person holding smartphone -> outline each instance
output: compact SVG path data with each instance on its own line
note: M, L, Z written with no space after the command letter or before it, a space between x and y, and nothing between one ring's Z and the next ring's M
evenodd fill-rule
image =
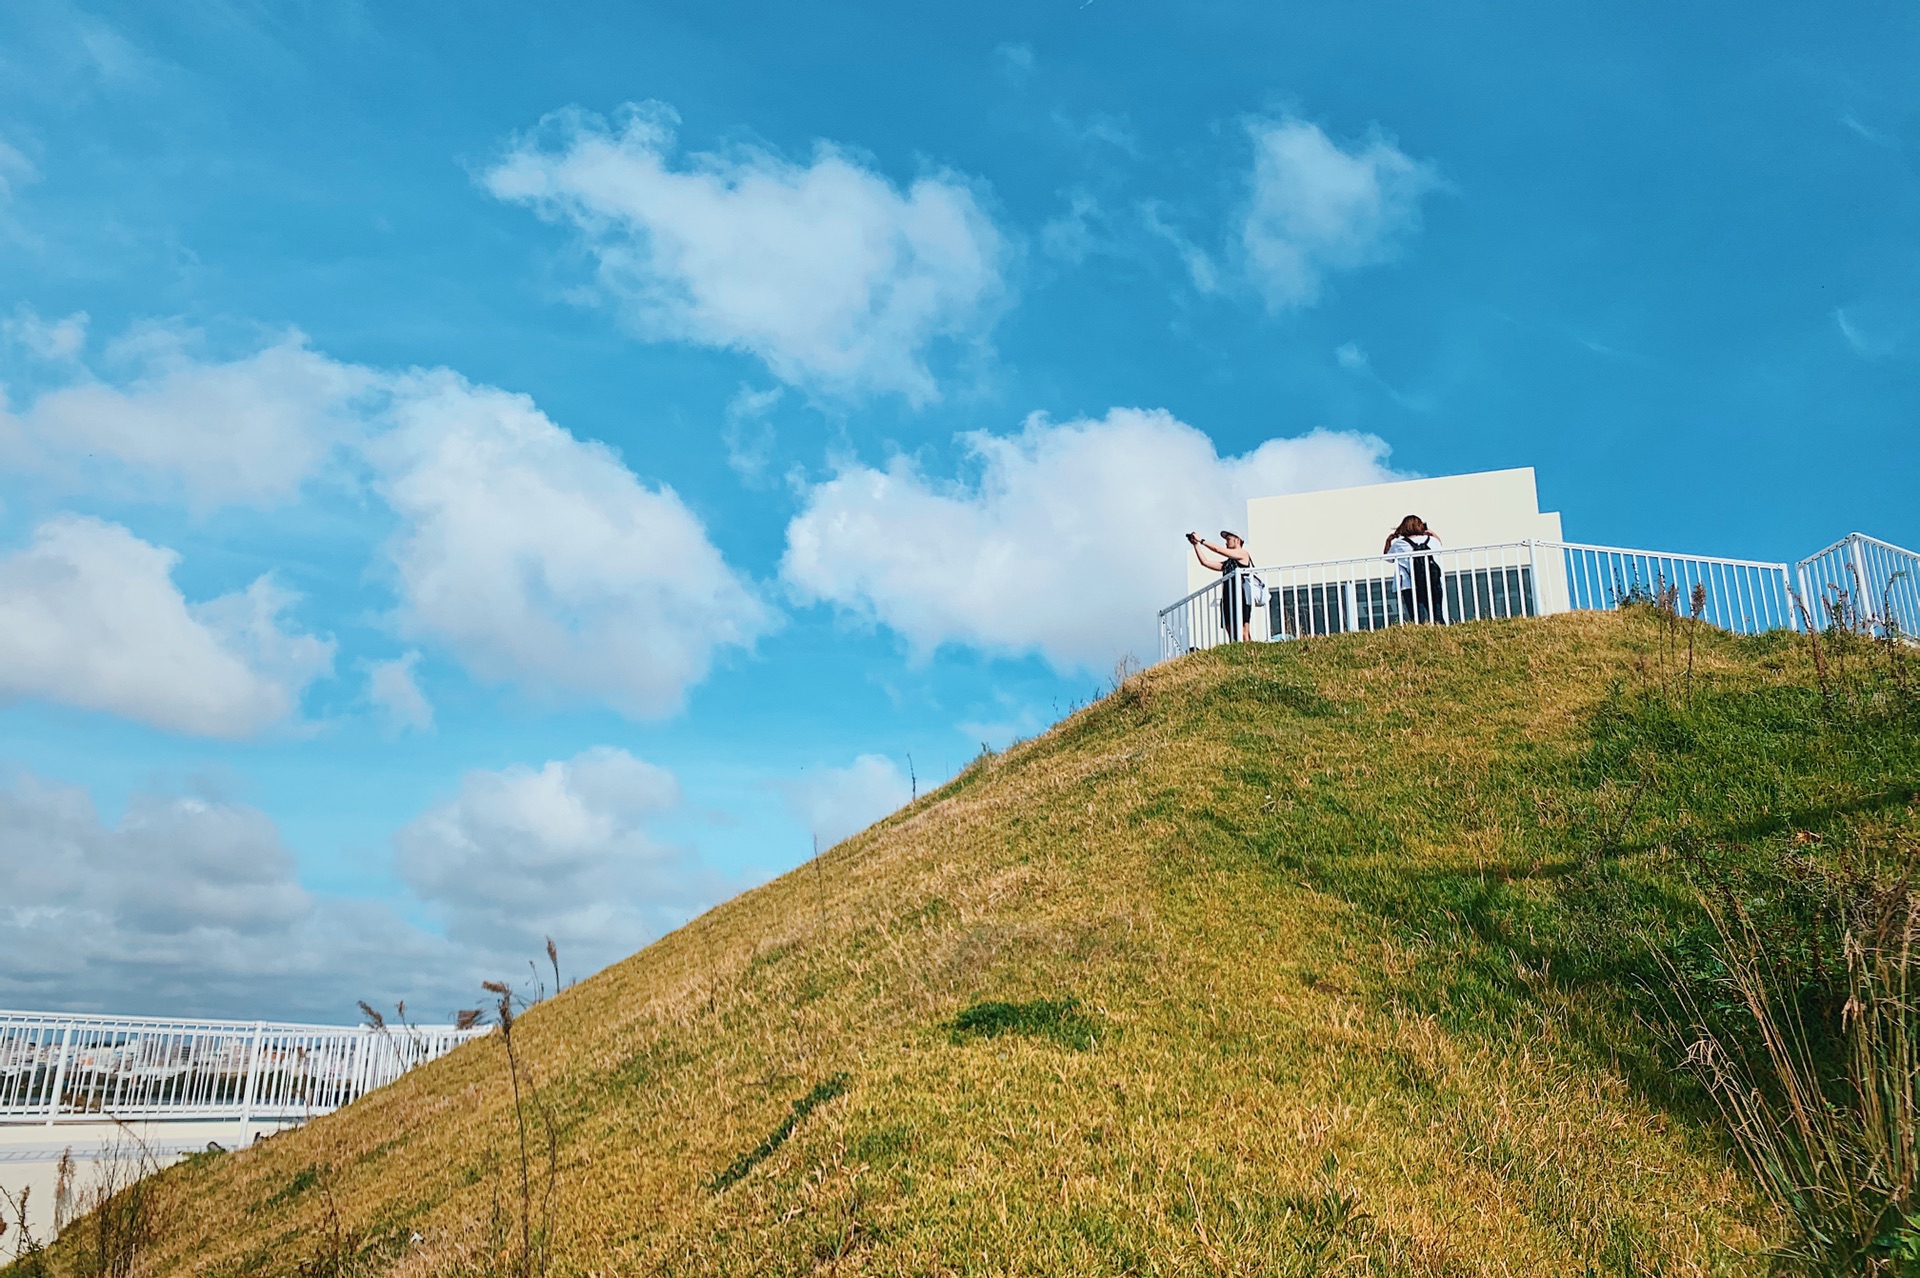
M1243 538L1231 531L1221 530L1221 544L1206 541L1190 530L1185 536L1203 567L1221 573L1221 608L1222 628L1229 642L1237 635L1241 641L1250 642L1253 605L1242 583L1234 574L1253 568L1253 560Z

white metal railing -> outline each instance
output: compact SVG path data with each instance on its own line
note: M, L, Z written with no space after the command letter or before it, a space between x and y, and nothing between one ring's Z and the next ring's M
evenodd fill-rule
M1697 587L1702 621L1736 633L1751 634L1796 626L1788 567L1783 563L1642 551L1592 545L1541 543L1563 555L1568 595L1565 607L1574 610L1608 610L1629 603L1659 603L1663 594L1670 591L1671 604L1683 615L1691 615Z
M1838 628L1912 639L1920 635L1920 554L1856 532L1794 565L1794 581L1812 626Z
M1398 557L1378 556L1239 571L1196 590L1158 614L1162 659L1238 638L1242 629L1255 640L1374 630L1411 622L1451 623L1582 610L1602 610L1668 598L1683 613L1691 612L1698 587L1703 621L1747 634L1796 625L1791 569L1783 563L1657 552L1565 542L1532 541L1456 548ZM1263 586L1266 605L1253 607Z
M243 1126L252 1121L294 1121L333 1110L486 1032L487 1028L335 1026L208 1020L176 1020L0 1011L0 1123L97 1120L238 1119Z

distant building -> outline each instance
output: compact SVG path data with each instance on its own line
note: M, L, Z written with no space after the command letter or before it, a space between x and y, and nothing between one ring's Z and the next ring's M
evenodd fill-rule
M1242 528L1257 566L1274 567L1378 557L1388 533L1408 514L1419 514L1449 547L1487 546L1529 541L1559 542L1563 538L1559 513L1539 511L1534 468L1518 468L1249 499ZM1187 555L1189 589L1197 589L1217 577ZM1214 539L1217 530L1207 529L1203 535Z
M1254 561L1271 593L1251 625L1256 639L1379 629L1406 621L1408 578L1402 578L1382 551L1389 535L1406 515L1419 515L1438 536L1445 551L1432 560L1437 592L1433 619L1448 621L1539 615L1569 608L1560 514L1539 511L1534 470L1519 468L1249 499L1243 527ZM1215 623L1203 610L1171 626L1163 617L1162 649L1173 653L1230 637L1210 633ZM1218 578L1188 556L1189 590L1200 590Z

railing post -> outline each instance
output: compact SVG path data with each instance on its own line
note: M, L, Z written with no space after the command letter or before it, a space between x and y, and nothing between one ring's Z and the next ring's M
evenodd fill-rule
M342 1104L350 1103L366 1091L366 1079L369 1068L371 1030L361 1027L355 1034L352 1069L349 1076L348 1093L342 1100Z
M57 1118L67 1072L73 1026L69 1024L63 1028L59 1053L47 1105L47 1125L52 1126Z
M1867 568L1866 550L1863 536L1856 532L1848 537L1848 551L1856 584L1862 597L1861 601L1856 607L1856 614L1870 629L1880 625L1879 610L1873 594Z
M256 1022L250 1044L247 1075L244 1089L239 1128L239 1149L247 1146L258 1081L260 1057L265 1028L265 1022Z

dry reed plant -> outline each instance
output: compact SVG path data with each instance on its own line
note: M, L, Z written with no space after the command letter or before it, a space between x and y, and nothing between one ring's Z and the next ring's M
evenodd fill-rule
M495 1014L506 1059L513 1103L512 1114L517 1157L517 1196L514 1203L518 1245L503 1258L500 1269L514 1278L543 1278L550 1266L554 1239L554 1191L558 1170L558 1141L552 1113L530 1073L525 1069L515 1032L518 1019L513 991L505 982L487 981L483 987L496 997ZM535 1185L535 1156L530 1146L536 1139L540 1143L539 1158L546 1168L545 1184ZM558 984L558 957L553 941L548 937L547 948ZM495 1198L493 1215L499 1215Z
M1777 948L1741 909L1717 915L1724 979L1751 1024L1750 1037L1715 1029L1694 995L1688 994L1693 1040L1688 1059L1711 1090L1757 1183L1794 1227L1777 1255L1794 1268L1817 1275L1898 1275L1920 1269L1920 1204L1915 1198L1920 1170L1920 971L1920 898L1903 885L1863 891L1847 904L1842 940L1848 983L1836 1026L1813 1026L1774 956ZM1842 1044L1838 1069L1826 1059L1824 1045L1836 1037Z

